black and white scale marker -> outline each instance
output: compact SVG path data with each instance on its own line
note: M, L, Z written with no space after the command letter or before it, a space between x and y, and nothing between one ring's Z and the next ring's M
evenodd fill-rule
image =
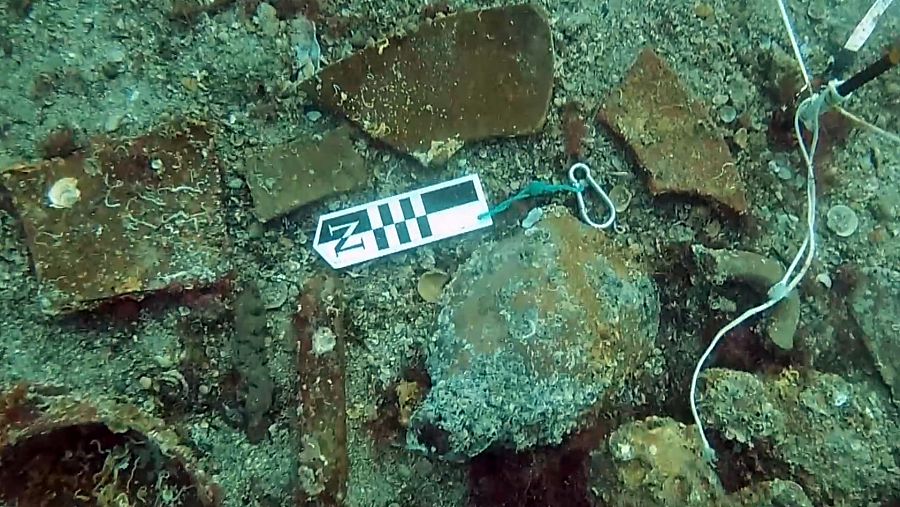
M490 216L478 217L488 212L489 207L478 175L469 175L455 179L339 211L326 214L320 217L314 240L314 248L335 270L493 225Z

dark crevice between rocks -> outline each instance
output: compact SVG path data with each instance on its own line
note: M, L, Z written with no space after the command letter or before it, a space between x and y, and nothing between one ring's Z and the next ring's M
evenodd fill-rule
M588 492L588 457L590 449L584 447L577 437L561 447L543 448L528 452L496 451L485 452L473 459L469 469L470 507L589 507Z
M560 446L542 447L522 452L499 449L491 449L473 458L468 471L470 493L468 507L605 507L601 500L591 495L590 456L593 451L606 445L607 438L621 423L642 418L653 411L647 407L637 407L594 418L594 424L567 438Z
M725 490L730 494L738 491L752 484L776 479L797 480L797 471L791 472L788 466L774 456L773 444L765 440L756 440L749 446L724 439L718 431L707 428L707 434L711 444L716 451L715 469Z
M425 397L432 386L431 380L425 369L424 364L420 363L405 369L400 379L389 384L381 396L377 408L376 416L368 424L368 430L376 443L383 446L388 445L400 446L404 445L409 415ZM418 387L418 399L401 399L402 390L397 388L404 384L413 385ZM432 443L436 448L442 439L438 428L427 428L426 431L434 430L434 435L422 435L429 440L421 441Z

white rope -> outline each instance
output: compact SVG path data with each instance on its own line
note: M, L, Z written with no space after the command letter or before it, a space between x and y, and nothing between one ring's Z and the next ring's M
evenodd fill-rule
M714 457L714 452L706 437L697 407L696 395L699 376L708 358L727 333L751 318L771 308L787 296L800 283L811 264L815 254L816 203L815 178L813 159L817 147L819 135L818 116L828 107L842 99L832 83L825 91L806 98L798 105L794 117L794 127L801 149L801 153L807 169L807 195L806 232L804 240L785 273L784 277L768 291L768 298L764 303L749 309L720 329L699 359L692 374L690 389L690 406L693 418L704 446L704 453L709 457ZM788 32L791 44L807 88L812 86L783 0L777 0L784 24ZM808 149L802 137L801 120L808 125L813 134L812 141Z
M865 121L839 106L846 98L837 91L840 81L831 81L823 90L809 96L798 104L794 117L794 130L799 143L802 158L807 169L806 186L807 205L805 237L781 280L769 289L765 302L746 311L719 330L697 362L691 379L690 392L690 406L693 418L704 446L704 454L714 458L714 452L707 439L698 413L696 395L699 376L706 362L721 340L732 330L743 323L777 304L799 285L810 267L816 253L816 197L814 159L819 139L819 119L828 109L836 109L842 114L872 131L892 141L900 143L900 137ZM871 33L878 18L894 0L877 0L857 27L848 43L858 49ZM777 0L782 20L787 31L793 52L807 89L811 90L811 82L784 0ZM806 126L813 135L808 147L802 137L802 126Z

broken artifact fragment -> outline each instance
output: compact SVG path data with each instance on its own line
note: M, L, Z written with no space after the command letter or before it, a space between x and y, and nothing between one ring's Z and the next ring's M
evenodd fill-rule
M892 390L894 403L900 407L900 335L897 331L897 320L896 315L900 314L900 287L888 279L876 276L869 276L858 286L853 289L848 306L850 313L860 332L862 341L869 352L883 381Z
M675 193L693 195L717 201L737 213L746 212L748 205L743 182L724 140L712 128L707 107L689 96L673 70L652 50L644 49L618 88L611 91L598 113L598 118L627 144L644 170L648 172L650 189L655 194Z
M784 267L776 260L752 252L737 250L711 249L701 245L694 245L692 249L694 257L701 268L717 286L729 282L740 281L763 293L767 291L781 280L785 272ZM772 309L765 328L768 339L782 350L792 350L794 342L794 335L799 324L800 312L800 299L796 290L792 290Z
M221 177L219 165L212 151L213 136L204 125L187 123L130 140L96 139L89 150L35 164L12 167L0 174L0 181L11 193L16 212L20 215L40 286L42 308L49 314L58 314L95 307L105 299L128 294L138 295L177 283L183 286L210 283L223 277L226 271L224 253L226 236L221 201Z
M426 164L446 162L465 142L493 137L530 134L542 129L548 111L553 79L553 57L551 33L546 14L537 6L519 5L459 13L424 23L413 34L386 39L327 67L306 84L306 90L322 107L344 115L358 124L370 135Z
M343 505L346 497L350 466L347 440L346 361L346 326L342 303L340 280L327 276L315 276L305 282L298 301L298 311L294 317L297 361L298 389L297 432L301 435L298 453L298 479L294 497L297 505L338 506Z
M369 178L364 160L356 151L350 136L351 128L345 124L325 134L320 141L301 139L274 148L250 160L239 169L243 172L251 191L254 205L254 212L259 220L264 222L283 215L301 207L337 193L349 191L363 186Z

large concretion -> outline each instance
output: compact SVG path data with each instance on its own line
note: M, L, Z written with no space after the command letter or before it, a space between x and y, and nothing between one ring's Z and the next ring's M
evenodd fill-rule
M617 246L608 237L565 214L550 218L524 233L482 247L459 270L447 289L426 364L434 387L412 418L408 445L451 459L466 459L494 445L520 450L538 445L559 443L591 410L614 407L613 392L642 365L656 338L659 313L657 291L651 279L623 248Z

